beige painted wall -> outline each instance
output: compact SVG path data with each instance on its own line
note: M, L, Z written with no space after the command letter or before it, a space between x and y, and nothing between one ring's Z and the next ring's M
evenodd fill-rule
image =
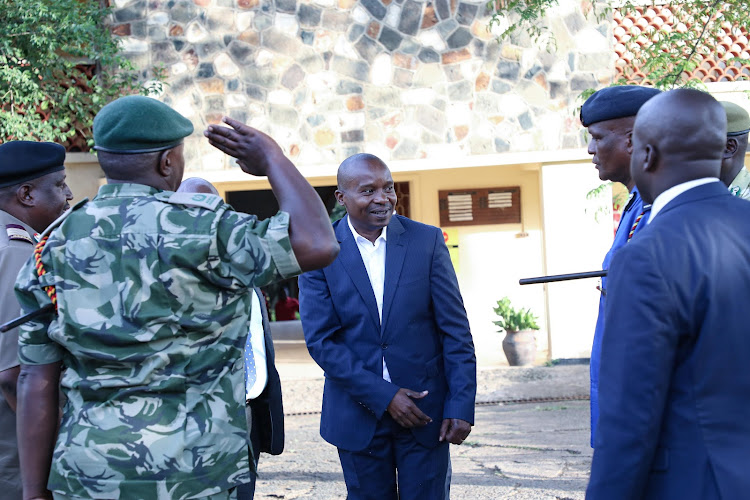
M543 216L545 232L545 255L546 273L551 275L600 270L604 256L612 244L614 233L614 225L611 210L611 194L598 199L588 200L585 194L602 183L588 157L580 161L542 166L542 183L544 206ZM599 283L599 279L583 279L579 280L528 286L543 287L546 291L549 335L551 339L550 358L580 358L589 357L597 318L600 293L596 288Z
M67 153L65 162L66 170L66 182L74 194L74 204L84 198L92 199L96 194L100 185L104 182L104 175L98 163L96 156L91 153Z
M529 307L539 315L542 328L536 337L539 351L547 350L547 336L544 292L542 287L520 287L517 282L521 278L543 274L542 220L538 165L504 165L412 172L397 172L394 177L398 181L410 180L412 219L439 227L438 194L439 190L515 186L521 186L521 224L458 226L459 264L458 279L474 338L479 367L505 362L501 344L503 336L492 322L496 318L493 308L498 300L507 295L517 307Z

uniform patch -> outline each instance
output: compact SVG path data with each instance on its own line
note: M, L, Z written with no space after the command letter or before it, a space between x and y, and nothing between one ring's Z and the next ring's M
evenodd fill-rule
M6 228L8 240L16 240L25 241L32 244L35 244L35 242L30 234L26 230L23 226L16 224L7 224Z
M224 202L219 196L209 194L197 193L175 192L163 201L165 201L171 204L178 204L190 207L199 207L208 209L214 211Z

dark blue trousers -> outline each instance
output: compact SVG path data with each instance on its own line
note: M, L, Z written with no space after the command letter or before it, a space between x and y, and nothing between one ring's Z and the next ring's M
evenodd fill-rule
M387 413L377 426L373 439L364 450L354 452L338 449L348 493L347 500L444 500L448 498L449 443L443 442L432 448L427 448L417 442L410 431L397 424Z
M254 460L254 464L258 464L260 453L260 430L258 424L254 425L254 417L252 414L252 410L245 413L248 417L248 425L250 429L250 434L251 448L250 460ZM251 465L251 474L252 478L250 483L237 486L237 496L238 500L252 500L254 497L257 475L257 470ZM248 406L248 410L252 407Z

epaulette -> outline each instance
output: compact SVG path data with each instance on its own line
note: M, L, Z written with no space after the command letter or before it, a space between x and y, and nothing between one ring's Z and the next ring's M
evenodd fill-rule
M162 192L155 195L156 198L167 203L181 205L189 207L196 207L205 208L215 212L223 203L222 197L210 194L198 193L176 192L172 193L168 192Z
M87 198L85 198L80 201L68 209L47 227L40 236L40 238L50 234L54 229L61 225L62 222L74 211L86 204L90 200Z
M27 242L31 244L35 244L38 239L39 235L37 234L31 235L26 229L23 225L10 223L11 224L6 224L7 239L10 241L23 241Z

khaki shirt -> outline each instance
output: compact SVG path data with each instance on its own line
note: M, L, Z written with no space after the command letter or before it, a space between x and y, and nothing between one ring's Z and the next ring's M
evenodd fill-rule
M21 308L15 295L13 287L20 269L32 255L36 243L35 232L31 227L9 214L0 210L0 325L21 316ZM0 334L0 372L19 365L18 354L18 328Z
M33 253L35 242L35 232L31 227L4 211L0 211L0 324L7 322L21 315L21 307L14 293L13 286L19 271ZM19 462L17 448L15 415L0 392L0 489L2 498L8 500L20 500L22 496ZM0 372L19 366L18 351L18 328L0 334Z
M742 168L736 177L729 186L729 190L731 194L745 200L750 200L750 172L746 168Z

